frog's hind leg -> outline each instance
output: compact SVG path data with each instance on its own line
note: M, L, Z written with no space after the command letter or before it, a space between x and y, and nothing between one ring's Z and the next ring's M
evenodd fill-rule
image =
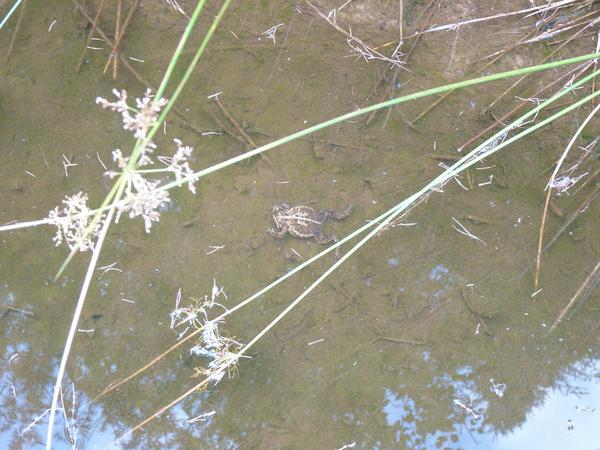
M349 205L348 207L341 211L325 210L327 217L331 217L333 219L338 220L342 220L349 216L352 212L353 208L353 205Z

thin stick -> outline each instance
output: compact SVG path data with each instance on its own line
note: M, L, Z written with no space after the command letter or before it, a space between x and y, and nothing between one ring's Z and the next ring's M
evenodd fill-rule
M7 64L13 49L14 44L22 22L24 16L27 3L28 0L24 0L19 15L15 28L13 32L11 40L5 59L5 65Z
M561 323L565 316L570 310L578 299L584 290L589 287L593 287L598 281L597 279L600 274L600 260L593 270L576 292L567 305L561 312L549 330L549 334Z
M426 115L443 101L451 94L455 91L453 90L446 92L437 99L431 104L421 113L414 119L411 123L413 126Z
M115 30L115 43L113 49L113 55L114 53L113 60L114 60L113 67L113 80L117 80L118 68L118 61L117 57L119 52L118 48L118 44L121 39L121 23L120 25L121 20L122 0L118 0L117 5L117 14Z
M8 305L0 305L0 309L3 308L6 310L0 315L1 317L9 311L17 312L23 314L27 316L33 317L35 313L28 311L19 308Z
M595 188L590 193L579 206L564 222L560 228L545 246L542 251L543 254L548 251L554 244L557 240L579 215L585 211L586 211L590 204L594 199L600 190L600 184L596 184Z
M218 97L214 97L214 101L223 114L232 125L248 145L253 148L257 147L256 143L251 138L239 124L235 118L228 111Z
M119 34L115 38L114 48L118 51L122 38L126 32L130 22L133 16L133 14L137 8L140 0L134 0L130 8L127 16ZM111 55L107 61L103 70L104 75L105 74L111 62L111 58L115 52L111 52Z
M371 94L369 94L369 99L373 93L374 94L377 89L377 87L381 85L386 75L390 70L394 70L394 74L391 81L384 92L379 99L379 102L383 101L392 97L393 91L395 87L397 78L399 73L399 69L395 64L389 63L386 69L382 74L380 78L373 89ZM408 52L404 55L403 62L407 64L420 41L422 36L420 34L413 42ZM429 4L426 7L422 14L431 7L429 15L425 20L423 27L430 22L435 11L435 5L438 0L431 0ZM375 110L367 118L364 125L369 126L378 114L379 110ZM415 131L419 133L421 132L415 127L413 123L403 117L401 118Z
M93 20L89 20L89 17L86 17L92 25L92 27L89 33L84 46L80 55L78 62L76 66L76 73L79 73L86 53L87 49L96 29L97 29L97 25L105 0L101 0L97 10L95 18ZM83 12L82 6L78 5L81 11Z
M600 30L596 35L596 47L597 51L600 51ZM592 92L595 92L596 88L596 80L592 80ZM594 71L595 69L596 71L598 61L596 58L593 62ZM596 103L592 103L592 107L594 107Z
M496 19L517 15L521 15L529 13L537 13L552 9L556 9L570 5L578 2L581 0L563 0L555 3L551 3L541 6L536 6L531 8L505 13L501 13L490 16L479 18L471 19L460 22L437 26L435 26L429 29L412 34L404 39L409 39L418 36L419 34L423 34L441 31L453 30L466 25L483 22Z
M425 342L407 339L390 337L381 335L378 334L376 338L373 339L370 343L372 344L376 342L381 340L391 342L411 345L418 346L429 346L431 345Z
M457 148L457 152L462 152L462 150L486 134L498 125L500 125L529 103L527 100L522 100L519 104L499 118L495 119L493 123L479 132L467 141ZM576 71L580 71L572 78L576 79L591 66L594 62L588 61L570 70L549 84L541 88L532 95L533 97L537 97L542 93L551 87L569 77Z
M536 266L534 280L534 289L538 289L540 270L543 242L543 236L547 215L549 202L551 197L554 183L556 176L562 165L567 155L584 128L600 108L600 104L599 103L585 119L572 137L556 165L553 173L551 176L547 186L547 193L542 217L539 234L537 255L536 260Z
M364 43L362 40L348 32L342 28L336 23L324 14L312 3L308 0L304 1L312 8L314 12L347 38L348 42L352 42L356 45L365 49L370 53L373 59L378 59L392 63L400 67L400 62L393 59L389 58L376 50L372 47Z
M182 339L154 358L146 364L128 376L116 382L110 384L99 394L90 401L94 402L106 395L112 391L118 388L132 379L153 365L166 356L174 350L188 341L199 334L202 330L202 328L199 328Z
M509 52L513 50L524 42L532 36L538 31L534 29L509 46L501 50L492 53L472 61L472 65L480 61L492 58L489 62L485 67L490 64L493 64Z
M556 48L540 61L540 65L549 60L553 57L555 53L559 51L573 39L581 33L598 22L600 19L596 19L590 22L584 27L575 33L571 36L566 41ZM508 93L525 79L529 75L524 75L518 79L514 82L491 103L483 111L487 111L490 109Z
M153 90L154 91L152 84L146 80L136 71L123 54L124 53L120 51L118 55L122 65L144 86ZM197 133L201 134L206 131L191 123L186 114L176 106L173 106L173 110L185 121L183 125L190 128ZM110 38L106 34L100 26L96 26L96 31L105 42L112 48L114 48L114 44ZM87 13L83 7L77 0L73 0L74 3L89 23L93 23L93 19ZM160 92L160 87L156 92ZM181 122L181 118L177 121ZM137 1L139 4L139 0L135 0Z
M403 0L399 0L399 12L398 16L399 34L399 41L402 42L403 40Z
M190 389L172 401L168 404L162 407L157 411L127 431L116 439L113 443L114 444L120 441L120 440L141 428L148 423L190 395L198 390L207 386L209 379L208 377L201 382L194 386Z
M223 114L227 119L233 126L250 148L253 149L257 147L257 145L249 135L245 131L239 124L235 118L231 115L219 99L218 96L214 96L214 101ZM279 172L274 166L266 154L260 154L261 158L267 163L272 170Z

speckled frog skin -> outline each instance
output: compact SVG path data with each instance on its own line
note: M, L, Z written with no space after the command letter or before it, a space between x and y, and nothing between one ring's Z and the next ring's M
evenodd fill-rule
M330 218L337 220L342 220L351 214L353 208L352 204L343 210L338 212L326 209L321 211L318 211L311 207L303 205L291 206L286 203L282 203L273 206L272 211L276 228L272 228L268 229L269 234L277 238L282 238L288 233L295 237L306 239L313 238L320 244L326 244L337 241L336 235L324 234L323 228L327 219Z

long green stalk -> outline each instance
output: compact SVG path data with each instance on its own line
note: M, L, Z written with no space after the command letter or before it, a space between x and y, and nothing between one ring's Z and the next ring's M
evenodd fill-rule
M600 53L595 53L546 64L504 72L484 77L464 81L422 91L393 99L351 112L297 132L217 164L194 173L193 178L199 178L267 151L330 126L338 124L346 120L377 110L428 96L446 92L451 90L497 80L526 73L531 73L568 64L580 62L600 57ZM0 231L5 231L47 224L46 220L40 220L8 225L0 227ZM191 177L185 177L180 180L167 183L157 189L161 190L167 190L181 185L188 182ZM101 207L95 210L94 213L100 212L109 209L104 203ZM581 81L587 81L598 73L594 71L594 75L586 77ZM578 81L577 86L582 85Z
M202 41L178 85L163 109L155 125L149 131L147 136L142 140L137 143L132 152L128 165L130 169L135 167L143 149L147 146L161 126L169 112L176 102L187 83L204 51L230 4L232 0L225 0L222 6ZM185 32L185 41L191 32L191 25L195 24L204 1L200 0L199 4ZM169 74L169 78L164 78L158 91L157 98L160 98L165 89L163 86L168 82L172 74L172 69ZM182 49L175 53L174 58L179 58L182 50Z
M155 94L155 99L157 100L163 97L164 92L166 89L167 85L171 78L177 64L184 50L186 44L189 39L198 20L205 3L205 0L199 0L195 10L187 25L177 46L166 70L160 85Z
M600 53L594 53L545 64L508 71L446 85L413 93L353 111L304 129L259 147L197 172L192 176L168 183L157 189L162 190L167 190L187 182L192 178L199 178L222 169L282 145L314 133L323 129L374 111L429 96L449 91L520 75L529 74L580 62L600 57Z

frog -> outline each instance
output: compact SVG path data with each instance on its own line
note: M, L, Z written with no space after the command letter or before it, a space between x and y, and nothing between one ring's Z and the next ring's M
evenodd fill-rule
M332 234L324 234L323 228L327 219L331 218L335 220L343 220L351 214L354 206L350 205L343 210L337 211L326 209L319 211L307 205L300 205L292 206L287 203L280 203L272 206L272 214L276 227L267 230L270 235L276 238L282 238L288 233L296 238L307 239L314 238L317 243L322 244L328 244L332 242L337 242L337 237Z

